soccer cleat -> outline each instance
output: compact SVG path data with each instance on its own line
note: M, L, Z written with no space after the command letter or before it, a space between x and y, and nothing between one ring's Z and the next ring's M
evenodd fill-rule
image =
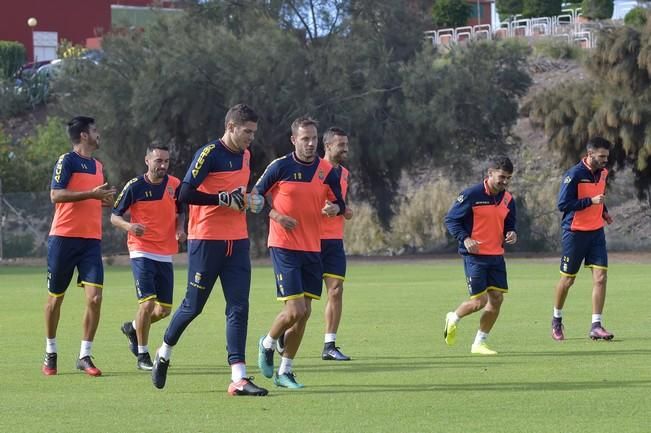
M76 368L84 372L90 376L96 377L101 376L102 372L95 366L90 356L85 356L79 359L78 359L76 364Z
M557 341L561 341L565 339L564 334L564 327L560 318L553 318L552 322L552 326L551 335L553 339Z
M614 334L610 333L604 328L602 326L600 322L594 322L591 329L589 333L589 337L593 340L597 340L602 339L607 341L614 339Z
M147 371L151 371L153 368L153 364L149 353L148 352L146 353L138 354L137 367L138 369Z
M283 332L276 342L276 346L275 348L279 355L282 355L285 349L285 344L284 339L285 335L284 332Z
M450 312L446 314L444 332L444 337L445 341L448 346L453 346L456 342L457 324L451 320L451 316L454 312Z
M276 374L273 381L276 386L291 389L299 389L304 388L304 385L296 382L295 376L293 372L289 372L281 375Z
M486 343L481 343L477 344L473 344L471 347L471 354L490 355L496 355L497 353L496 351L492 350L488 347Z
M153 366L151 371L152 377L152 382L155 387L159 389L164 388L166 380L167 372L169 365L169 360L166 359L159 356L158 351L157 351L154 359Z
M343 354L339 349L339 347L335 347L334 343L327 343L324 347L322 354L322 360L345 361L351 360L351 358Z
M268 394L268 390L264 388L259 387L252 382L253 377L249 377L247 378L243 378L236 382L231 382L228 388L228 394L235 396L265 396Z
M44 375L48 376L57 374L57 353L45 353L44 361L42 367L42 371Z
M122 333L128 338L129 342L129 348L131 352L132 352L134 356L138 357L138 342L136 332L131 322L125 322L121 327Z
M273 358L274 356L274 349L268 349L264 348L263 344L264 336L259 338L258 366L265 377L269 378L273 378L274 366Z

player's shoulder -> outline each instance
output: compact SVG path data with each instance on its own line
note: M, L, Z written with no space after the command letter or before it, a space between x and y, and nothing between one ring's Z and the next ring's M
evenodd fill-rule
M172 175L168 175L168 185L172 186L176 188L177 187L181 184L181 180L178 178Z
M290 154L284 155L273 160L268 164L267 168L270 169L275 169L294 164L294 161Z
M71 151L70 151L60 155L57 159L56 165L57 164L58 165L66 163L70 163L78 157L78 156L75 152Z

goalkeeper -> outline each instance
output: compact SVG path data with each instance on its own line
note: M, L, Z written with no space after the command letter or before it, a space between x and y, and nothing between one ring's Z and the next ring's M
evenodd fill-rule
M155 387L164 388L172 351L186 328L202 311L218 277L220 280L225 300L227 357L231 370L231 381L228 387L229 395L246 395L261 396L267 394L267 390L256 386L247 375L245 360L251 274L250 250L245 213L245 191L250 175L250 153L248 149L256 133L258 116L251 108L243 104L238 104L229 109L225 118L225 131L223 137L204 146L197 151L179 189L179 202L189 204L188 245L188 279L185 297L173 316L164 336L162 345L157 351L152 372L152 380ZM259 212L263 203L255 202L260 208L249 207L252 212Z

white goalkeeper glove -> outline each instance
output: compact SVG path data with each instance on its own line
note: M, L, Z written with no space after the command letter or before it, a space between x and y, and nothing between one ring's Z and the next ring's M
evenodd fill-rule
M240 188L237 188L229 193L225 191L220 192L217 194L218 198L218 206L228 207L234 210L239 211L244 210L244 196Z

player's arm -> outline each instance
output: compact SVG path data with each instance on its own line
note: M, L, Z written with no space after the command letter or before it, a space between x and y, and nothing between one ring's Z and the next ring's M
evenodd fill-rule
M343 215L346 209L346 205L343 196L340 183L340 179L335 170L331 170L326 177L325 182L330 188L331 191L334 196L334 202L326 201L326 204L322 210L323 213L329 216Z
M113 200L116 190L114 187L110 187L107 182L90 190L84 191L72 191L65 188L52 188L50 191L51 202L53 203L76 202L91 199L96 199L110 204Z
M176 214L176 240L180 242L185 242L186 238L187 240L187 235L185 231L185 212L181 212Z
M468 219L472 212L472 204L470 199L466 190L459 195L453 205L448 212L445 218L445 224L448 231L452 236L464 246L469 253L474 254L479 252L479 242L470 237Z
M234 210L240 211L244 209L244 196L243 191L238 188L229 192L225 191L221 191L215 194L198 191L198 188L208 175L213 169L215 147L214 143L206 146L196 153L194 158L179 188L177 199L180 203L196 205L208 205L228 207Z
M580 199L578 197L578 185L576 179L569 173L567 173L562 183L559 191L557 204L558 210L565 213L566 212L575 211L584 209L593 204L593 198L588 197Z
M113 207L110 219L111 224L127 232L130 232L137 236L143 236L147 228L143 225L138 223L132 223L124 218L124 215L129 209L135 200L134 199L133 191L131 187L137 179L136 177L127 183L117 198Z
M515 200L511 199L508 205L509 211L505 219L504 229L505 235L504 241L508 244L514 244L517 242L516 221L516 209Z

